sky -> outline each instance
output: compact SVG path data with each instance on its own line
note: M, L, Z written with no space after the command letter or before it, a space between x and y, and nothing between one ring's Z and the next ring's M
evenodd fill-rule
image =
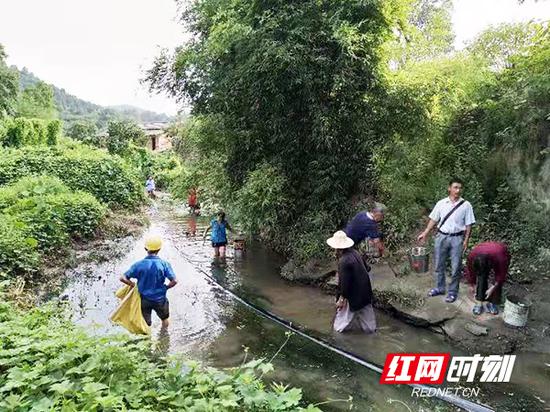
M177 21L177 8L174 0L0 0L0 41L8 54L8 64L27 68L43 80L53 84L80 98L102 105L130 104L146 109L173 115L180 109L174 100L164 96L150 95L140 80L162 48L172 49L185 40L184 28ZM455 46L461 48L478 33L489 26L504 22L527 21L533 19L550 20L550 0L526 0L521 6L517 0L454 0L453 27L456 35Z

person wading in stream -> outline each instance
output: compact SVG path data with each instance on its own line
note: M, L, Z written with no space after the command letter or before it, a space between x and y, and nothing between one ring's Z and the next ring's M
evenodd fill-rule
M355 330L360 330L367 333L375 332L376 328L376 321L374 311L372 306L373 296L369 274L364 262L359 252L353 248L354 241L346 235L345 231L338 231L330 238L325 242L331 247L336 250L336 255L338 259L338 293L336 305L336 314L334 320L333 328L338 332L343 332Z
M169 326L169 304L166 294L167 290L175 286L177 283L176 277L170 263L160 258L158 254L162 246L162 241L159 236L154 236L147 239L145 243L145 248L147 252L147 256L143 259L133 264L127 272L119 278L122 282L132 287L136 284L129 279L136 279L139 292L141 296L141 309L143 317L148 325L151 326L152 321L151 317L153 309L162 322L162 327L165 328ZM168 284L165 283L167 278Z
M451 281L448 294L444 301L451 303L457 299L461 274L462 255L467 248L471 230L471 226L476 222L471 204L462 198L463 183L460 179L454 178L449 181L448 191L449 196L437 202L429 217L429 222L425 230L416 239L423 245L431 230L437 225L437 231L434 250L435 260L436 287L427 292L429 297L445 294L446 287L445 272L447 260L450 255L451 262Z
M209 226L205 230L203 236L203 241L205 240L207 234L210 229L212 230L211 240L212 246L214 249L214 257L216 258L220 257L224 259L226 255L227 235L227 230L234 231L226 220L225 216L225 212L221 211L217 213L217 218L212 220Z
M148 196L152 198L156 198L155 192L156 188L156 185L154 180L152 176L149 176L149 177L147 180L145 185Z
M367 252L371 249L370 244L372 243L377 250L380 257L384 254L384 245L382 239L382 235L379 229L379 223L384 219L385 207L378 203L371 211L362 211L356 214L353 218L347 225L344 231L348 237L352 239L357 249L361 251L365 258L370 258ZM365 245L367 250L363 250ZM366 243L361 242L366 241Z
M468 256L466 265L465 276L468 282L472 287L476 284L476 293L475 295L476 303L473 309L473 314L477 316L482 313L485 305L487 311L494 315L498 314L498 305L501 300L502 287L506 279L511 258L508 248L505 243L497 242L485 242L477 245L473 248ZM493 284L489 287L489 283Z

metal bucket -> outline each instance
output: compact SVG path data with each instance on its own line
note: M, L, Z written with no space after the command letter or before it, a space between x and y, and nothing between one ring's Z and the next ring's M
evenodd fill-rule
M429 255L425 247L413 247L410 253L409 258L412 269L417 273L426 273L429 269Z
M504 308L503 319L504 323L510 326L515 327L522 327L526 325L528 319L529 309L532 303L527 300L519 298L519 296L511 295L506 297Z

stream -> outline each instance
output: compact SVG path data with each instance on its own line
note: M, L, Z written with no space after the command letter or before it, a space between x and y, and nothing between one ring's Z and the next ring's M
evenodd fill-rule
M267 375L266 382L283 382L303 389L304 399L312 403L334 400L320 406L322 410L391 411L440 411L460 409L437 399L411 397L411 388L403 385L380 385L378 374L346 358L336 354L298 335L287 337L285 328L259 315L224 292L205 276L203 271L242 298L300 326L338 347L381 365L389 352L448 352L454 355L464 355L441 335L405 324L377 310L378 332L371 335L334 333L330 327L334 312L334 298L311 286L291 284L279 277L279 269L285 262L281 257L256 243L248 244L245 257L235 258L230 247L226 264L213 262L211 245L202 242L202 233L208 220L187 215L185 208L166 199L157 201L149 211L151 224L141 239L128 239L119 246L125 250L121 257L102 263L83 263L67 272L68 283L61 295L70 302L76 323L85 327L92 334L124 332L122 328L110 324L108 317L119 303L113 294L121 285L118 279L134 262L144 257L143 238L151 234L158 234L164 239L160 256L171 263L178 278L178 285L168 292L171 324L167 333L161 332L159 319L153 314L152 338L156 349L162 353L199 360L206 365L223 368L240 365L244 359L263 358L269 360L282 348L272 361L275 371ZM550 410L550 393L547 389L550 382L550 355L519 353L510 384L481 385L481 399L469 399L482 402L497 410Z

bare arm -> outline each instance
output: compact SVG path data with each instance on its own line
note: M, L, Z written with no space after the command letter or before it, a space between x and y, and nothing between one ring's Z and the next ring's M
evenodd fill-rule
M203 236L203 240L207 239L206 238L206 236L208 232L211 228L211 225L209 225L204 231Z
M471 225L466 225L465 230L463 245L463 252L465 252L468 246L469 239L471 234Z
M234 233L234 230L233 229L227 221L226 224L226 228L233 233Z
M173 288L177 283L177 280L175 279L172 280L171 279L167 286L167 289Z
M434 227L437 223L438 222L431 219L430 219L426 228L417 238L418 241L422 243L423 243L426 241L429 234Z
M131 287L134 287L135 285L135 283L131 281L124 275L120 276L120 281L125 284Z
M378 251L381 258L384 252L384 246L383 242L380 238L377 238L373 239L373 241L374 246L378 249Z

